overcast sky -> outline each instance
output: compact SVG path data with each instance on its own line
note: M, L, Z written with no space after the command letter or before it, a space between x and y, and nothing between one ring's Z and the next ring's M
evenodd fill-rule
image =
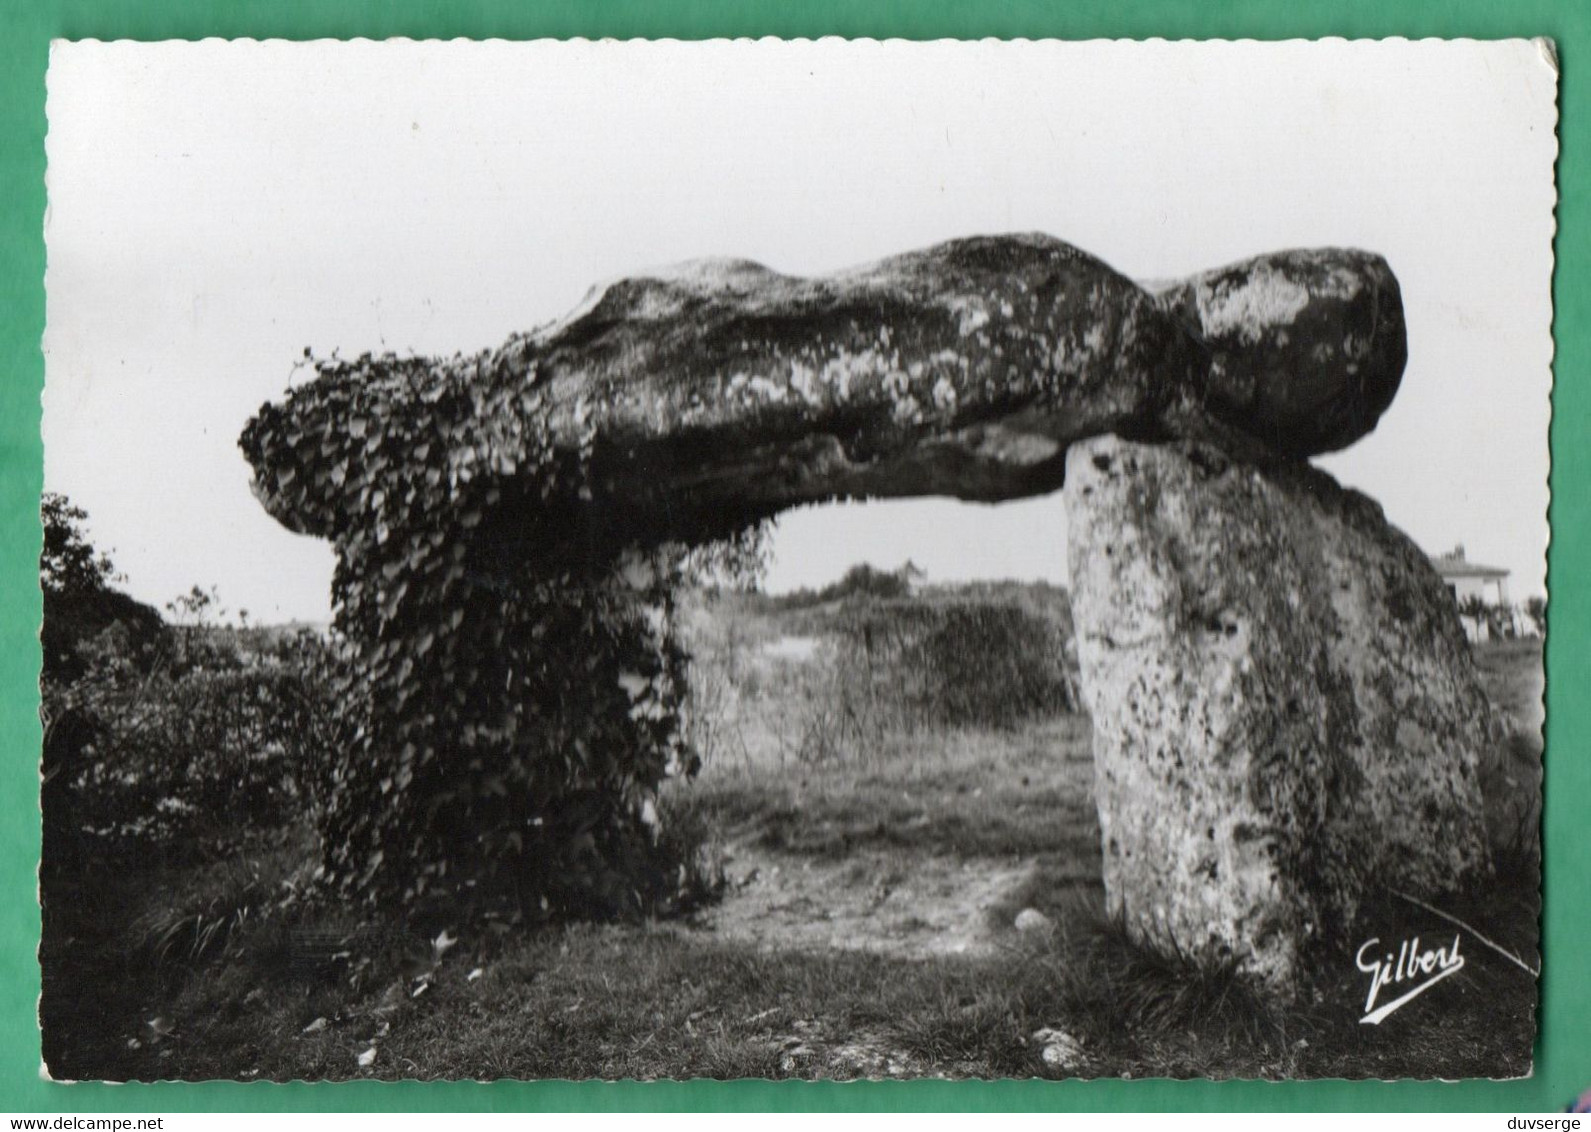
M306 345L321 353L476 351L568 311L594 282L700 255L746 256L788 273L822 273L966 234L1038 230L1069 240L1136 278L1170 278L1286 246L1352 245L1385 254L1402 282L1411 354L1400 394L1375 433L1322 465L1383 503L1390 518L1430 552L1463 541L1471 558L1511 569L1515 597L1544 591L1555 76L1534 44L844 44L57 44L49 72L45 483L83 506L135 595L159 605L198 582L259 620L327 619L331 550L280 528L253 500L236 437L257 406L284 393ZM770 588L823 584L860 559L891 567L910 556L936 580L971 577L1065 578L1065 522L1059 497L991 507L929 500L807 509L782 518Z

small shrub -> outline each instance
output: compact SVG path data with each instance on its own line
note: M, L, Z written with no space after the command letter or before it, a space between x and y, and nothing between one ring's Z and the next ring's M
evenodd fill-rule
M171 962L198 962L222 952L247 925L264 919L297 894L306 857L300 849L290 847L273 852L223 860L191 877L183 887L141 914L132 925L135 947L159 964Z
M871 760L889 740L921 734L924 729L994 729L1007 731L1080 710L1075 646L1065 591L1045 584L971 583L888 600L854 595L840 601L803 603L757 594L710 597L690 618L688 739L706 765L750 766L766 755L811 765L837 760ZM769 649L781 640L796 651Z
M42 693L44 736L41 766L45 870L79 871L83 864L129 848L166 858L205 834L216 847L235 840L242 828L276 825L319 803L317 767L332 743L337 706L327 697L329 653L315 636L208 628L201 622L214 597L197 587L171 610L191 615L185 625L169 626L156 611L114 588L119 577L107 555L95 549L86 531L87 515L63 496L47 493L40 502L45 538L39 566L44 602Z
M886 600L904 598L909 592L909 581L903 571L883 571L864 562L849 568L839 581L819 591L818 597L819 601L830 601L858 597L868 597Z
M165 860L227 851L243 829L276 828L320 807L325 796L327 756L339 740L339 705L331 698L326 672L335 662L326 644L310 632L288 635L195 626L165 629L157 648L147 648L118 621L74 649L75 679L44 680L43 806L45 813L45 868L70 868L110 853L133 850Z
M1536 735L1514 728L1487 750L1480 769L1480 790L1484 805L1487 831L1495 871L1500 879L1528 886L1532 890L1539 887L1542 802L1541 748Z
M1015 728L1030 720L1078 710L1078 696L1068 616L1003 599L972 597L958 600L851 600L843 604L833 618L833 651L810 699L800 744L805 757L819 761L843 751L877 744L886 732L910 732L921 726Z

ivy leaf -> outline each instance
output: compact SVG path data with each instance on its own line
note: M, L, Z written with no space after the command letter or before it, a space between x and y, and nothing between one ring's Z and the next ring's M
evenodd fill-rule
M631 700L639 699L649 687L649 681L642 675L632 672L622 672L618 678L618 684L627 694Z

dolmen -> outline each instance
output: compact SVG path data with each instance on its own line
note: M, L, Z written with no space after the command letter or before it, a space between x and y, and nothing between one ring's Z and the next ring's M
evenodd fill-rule
M1158 287L1141 286L1063 240L1032 234L961 239L822 278L793 278L746 261L708 260L599 286L571 315L476 357L326 364L282 402L264 407L242 438L263 506L291 529L334 540L344 581L338 620L368 665L403 663L382 636L446 633L446 619L402 632L400 581L445 570L454 540L496 531L500 573L633 577L638 550L722 539L796 505L843 499L936 495L991 502L1063 490L1081 686L1092 720L1107 907L1139 939L1240 968L1285 996L1298 988L1313 948L1340 939L1365 891L1388 885L1425 899L1489 875L1476 772L1490 717L1451 597L1421 551L1369 500L1308 462L1366 436L1394 399L1407 361L1399 283L1380 256L1346 249L1280 251ZM416 493L437 522L416 520ZM380 548L408 538L403 558Z

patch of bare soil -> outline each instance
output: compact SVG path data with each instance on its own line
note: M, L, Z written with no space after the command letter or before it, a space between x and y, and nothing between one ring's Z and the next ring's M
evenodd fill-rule
M750 943L767 950L861 950L910 959L956 954L977 955L993 951L1002 933L1009 939L1010 924L996 915L1010 906L1038 868L1036 860L909 856L899 851L856 849L845 859L831 860L782 853L744 842L731 847L727 862L728 888L722 901L695 918L692 925L730 940Z

